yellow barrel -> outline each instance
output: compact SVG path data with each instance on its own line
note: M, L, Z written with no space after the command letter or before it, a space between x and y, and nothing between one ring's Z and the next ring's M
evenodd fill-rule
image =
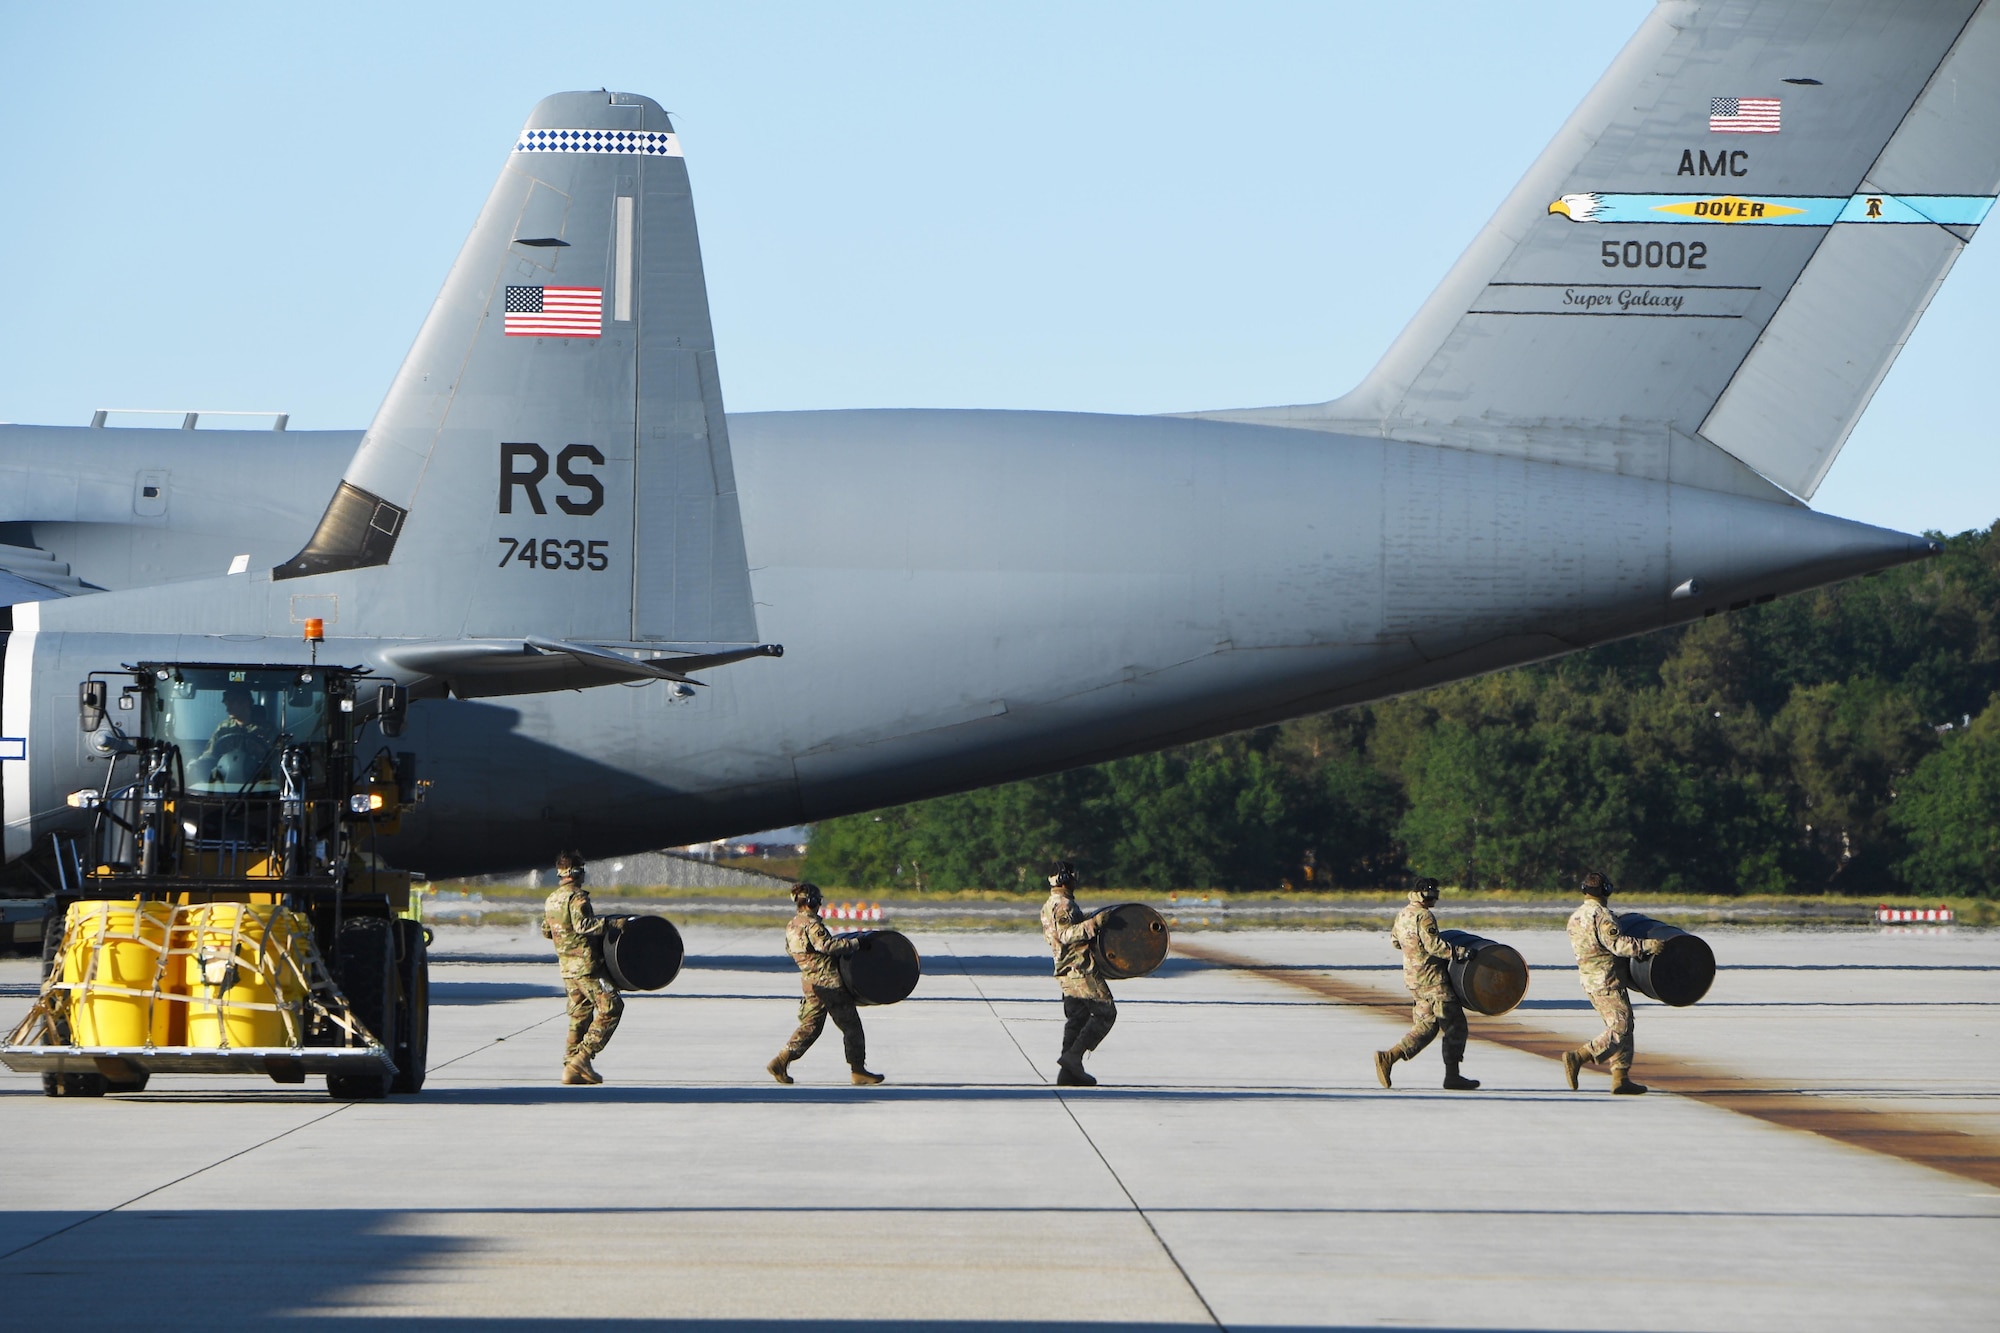
M61 978L70 988L70 1026L73 1043L86 1047L131 1047L168 1044L172 1001L160 997L155 988L168 985L165 964L171 910L165 903L132 901L82 901L71 904L66 915Z
M283 1015L273 1006L302 998L296 970L288 960L302 959L310 927L304 918L276 905L216 902L181 910L188 917L185 975L189 1004L186 1043L192 1047L265 1047L291 1044Z

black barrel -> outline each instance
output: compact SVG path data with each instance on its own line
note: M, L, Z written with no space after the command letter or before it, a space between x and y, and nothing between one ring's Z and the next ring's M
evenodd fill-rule
M666 987L677 975L684 959L684 945L678 930L664 917L649 915L607 917L603 950L606 969L615 985L621 990L651 991Z
M921 975L920 957L914 944L899 931L884 929L846 934L836 937L859 939L857 951L839 956L838 966L842 982L861 1004L886 1005L900 1002L912 993Z
M1529 969L1522 955L1511 946L1459 930L1442 930L1439 937L1455 948L1469 948L1474 951L1470 959L1450 962L1447 969L1451 989L1466 1009L1489 1016L1507 1013L1521 1002L1529 987Z
M1105 923L1091 943L1100 975L1112 979L1128 979L1146 975L1157 969L1165 958L1170 942L1170 933L1165 921L1157 911L1141 902L1109 906L1090 915L1105 917Z
M1630 937L1661 940L1662 950L1656 957L1627 959L1630 984L1648 996L1668 1006L1683 1007L1695 1004L1707 994L1718 970L1712 949L1702 938L1638 913L1616 913L1620 932Z

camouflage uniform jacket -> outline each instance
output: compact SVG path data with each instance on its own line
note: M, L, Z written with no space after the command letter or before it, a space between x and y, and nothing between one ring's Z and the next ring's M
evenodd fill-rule
M595 916L588 891L580 885L561 885L546 898L541 933L553 941L560 962L561 974L565 979L604 976L601 955L605 922Z
M786 927L786 948L802 972L802 992L810 997L818 989L844 990L836 959L841 955L852 953L858 948L858 940L835 938L816 913L801 909Z
M1582 986L1589 993L1600 993L1626 990L1626 980L1616 961L1644 956L1646 941L1620 933L1615 916L1605 903L1593 898L1587 898L1568 921L1567 932L1578 964Z
M1403 956L1403 973L1406 986L1415 995L1450 990L1446 965L1452 957L1452 948L1440 938L1434 914L1414 893L1410 902L1399 913L1392 928L1392 939Z
M1041 911L1040 918L1043 933L1054 954L1054 970L1062 995L1073 998L1106 1001L1112 998L1109 988L1099 974L1090 942L1092 937L1084 915L1071 895L1053 892Z

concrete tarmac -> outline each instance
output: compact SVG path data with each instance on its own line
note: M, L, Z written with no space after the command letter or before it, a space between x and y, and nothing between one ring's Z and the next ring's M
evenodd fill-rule
M1100 1089L1052 1087L1061 1019L1045 949L1033 933L916 934L927 974L912 1001L863 1013L880 1088L850 1087L832 1027L781 1088L762 1070L793 1024L798 978L774 931L689 930L690 965L668 991L632 996L597 1089L560 1086L562 992L544 941L527 931L444 928L434 958L432 1069L422 1096L354 1105L258 1080L157 1077L147 1094L93 1101L42 1098L37 1080L0 1071L0 1307L12 1327L578 1325L671 1330L1160 1328L1796 1329L1995 1328L2000 1308L2000 933L1709 931L1723 970L1709 999L1689 1010L1638 1001L1639 1078L1659 1069L1677 1090L1613 1099L1599 1073L1573 1094L1535 1042L1583 1040L1596 1031L1559 931L1506 932L1537 970L1526 1003L1505 1021L1475 1018L1467 1069L1485 1088L1445 1093L1435 1046L1380 1090L1368 1057L1397 1038L1405 1020L1354 999L1401 993L1396 959L1381 931L1188 931L1186 943L1226 962L1176 956L1154 977L1119 984L1120 1022L1092 1063ZM34 991L33 962L0 962L0 1022L14 1023ZM1928 1166L1901 1148L1920 1121ZM1774 1103L1828 1115L1763 1114Z

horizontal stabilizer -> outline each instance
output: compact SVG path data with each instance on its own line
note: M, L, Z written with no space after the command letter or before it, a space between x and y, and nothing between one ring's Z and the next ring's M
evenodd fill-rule
M2000 7L1992 0L1824 0L1663 0L1365 381L1346 397L1324 403L1198 415L1455 446L1654 478L1776 500L1811 496L1936 289L2000 192Z
M416 673L444 685L454 695L465 698L490 697L656 680L702 685L687 674L753 658L783 656L782 645L762 644L717 647L705 652L643 657L615 648L531 636L518 639L455 640L399 646L384 653L386 661L401 672Z

